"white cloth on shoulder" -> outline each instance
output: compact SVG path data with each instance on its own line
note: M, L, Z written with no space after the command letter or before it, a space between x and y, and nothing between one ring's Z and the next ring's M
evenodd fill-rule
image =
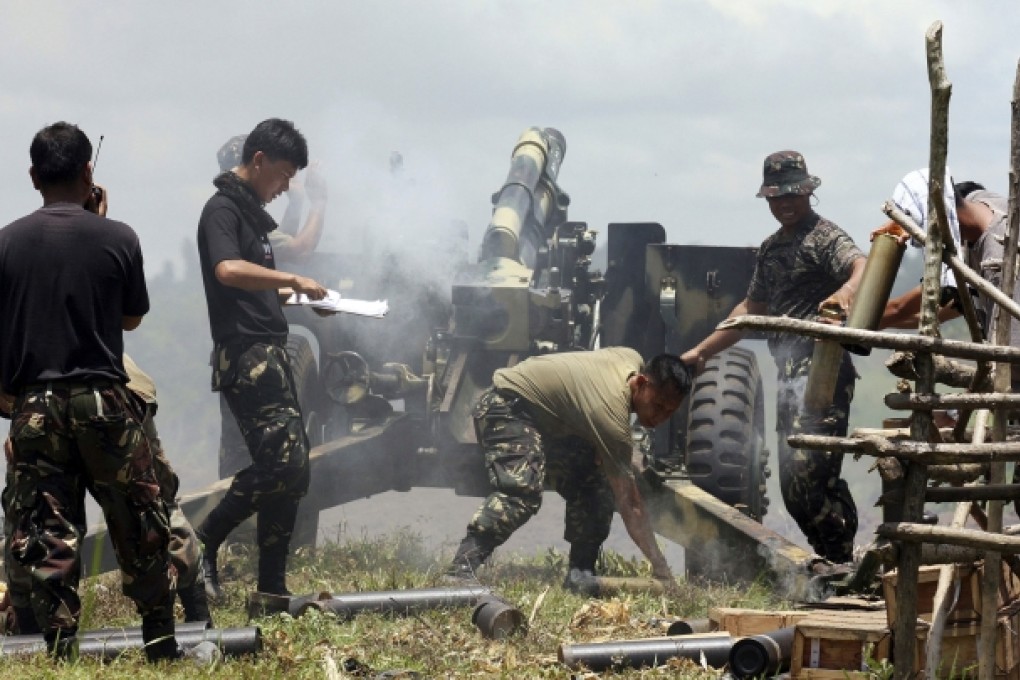
M928 196L928 184L929 172L927 167L912 171L904 176L894 190L892 199L898 208L912 217L923 230L927 230ZM962 252L959 222L955 205L955 194L950 170L947 166L944 184L944 197L950 231L958 252ZM955 277L944 263L941 278L942 286L956 286Z

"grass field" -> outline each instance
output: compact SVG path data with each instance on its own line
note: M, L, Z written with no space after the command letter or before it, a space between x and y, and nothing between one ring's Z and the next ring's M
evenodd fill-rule
M94 661L56 662L42 655L27 659L0 656L0 675L6 679L37 678L109 678L120 680L151 678L286 678L290 680L374 677L386 671L410 670L418 673L392 673L383 677L458 678L582 678L599 676L571 671L557 661L557 651L561 643L660 636L651 621L667 617L706 617L710 607L784 608L791 604L775 597L765 585L735 586L680 581L678 591L667 596L629 595L600 601L576 595L560 588L565 572L565 555L552 551L529 558L498 562L481 573L482 582L495 588L531 620L528 633L505 641L486 640L471 622L471 609L436 610L406 617L363 615L345 623L330 615L310 613L295 619L281 614L248 622L245 612L246 595L254 588L254 559L248 551L236 546L222 559L228 601L212 610L217 627L260 625L265 643L263 652L244 659L225 659L205 668L183 661L153 666L145 663L142 651L130 652L106 665ZM334 594L442 585L440 575L446 556L427 554L418 535L402 532L384 538L355 540L298 553L291 560L289 587L297 593L328 591ZM83 582L83 629L139 624L132 605L119 592L119 578L111 574ZM677 660L664 668L622 671L614 678L648 677L715 678L720 672ZM609 553L605 558L607 576L648 576L646 564Z

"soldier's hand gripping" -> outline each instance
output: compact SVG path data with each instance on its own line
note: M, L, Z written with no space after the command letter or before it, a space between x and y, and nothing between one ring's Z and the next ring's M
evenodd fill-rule
M311 278L299 275L295 275L294 280L291 286L293 292L307 295L310 300L319 300L325 297L328 292L326 288Z
M692 348L680 356L681 361L689 367L695 376L699 374L704 370L706 362L700 351L696 348Z
M101 216L106 216L108 208L108 193L102 185L94 184L90 191L89 196L83 207L87 210Z

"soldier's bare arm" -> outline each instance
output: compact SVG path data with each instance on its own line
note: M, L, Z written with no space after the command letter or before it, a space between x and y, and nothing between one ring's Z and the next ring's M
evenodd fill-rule
M856 293L860 286L867 260L864 256L853 261L851 273L847 281L836 291L819 304L819 310L831 306L838 306L846 314L848 314L853 304Z
M743 337L743 331L726 329L728 330L716 330L697 345L681 355L681 359L686 365L694 366L699 374L704 368L705 362L712 357L736 343ZM727 318L732 318L749 314L756 315L763 315L767 313L767 307L765 303L746 299L736 305Z
M324 217L328 192L324 177L318 170L317 163L311 165L306 172L304 183L304 190L307 194L310 204L309 213L304 225L293 237L279 244L274 248L276 256L282 261L303 262L311 256L320 241L324 226Z
M215 275L218 281L224 285L251 291L289 289L294 292L306 294L310 299L317 300L323 298L327 292L326 288L311 278L267 268L242 260L223 260L215 266Z
M648 513L642 496L633 477L628 475L609 475L608 479L619 512L630 537L652 565L652 573L655 578L672 582L673 576L664 556L658 546L650 522Z

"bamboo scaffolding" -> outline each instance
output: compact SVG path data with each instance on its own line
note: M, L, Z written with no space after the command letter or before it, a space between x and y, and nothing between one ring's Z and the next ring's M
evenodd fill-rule
M1013 501L1020 497L1020 484L982 484L978 485L951 486L945 487L928 487L925 491L925 501L934 503L982 501L987 500ZM879 495L878 503L903 501L902 491L894 490Z
M1020 461L1020 442L958 443L932 443L913 440L896 440L878 436L854 437L840 437L820 435L797 434L787 437L788 444L795 448L835 451L880 457L894 457L908 461L924 464L984 463Z
M1020 554L1020 537L970 529L938 526L908 522L882 523L876 530L877 536L914 544L925 543L938 543L972 548L1000 553ZM989 611L996 611L995 603Z
M1020 394L1013 393L984 392L980 393L942 394L917 394L913 393L905 394L895 393L887 394L884 400L887 407L896 410L922 410L927 411L967 407L1020 407Z
M980 391L986 388L991 389L991 384L987 375L981 376L974 366L959 363L936 355L934 359L936 379L938 383L953 387L968 388L976 384L974 391ZM915 357L914 352L896 351L886 360L885 365L893 376L910 380L917 380L917 373L913 364Z
M846 328L825 323L785 317L775 317L760 315L741 315L724 320L717 326L717 330L756 330L792 333L822 339L864 344L870 347L926 353L936 353L956 358L976 360L987 360L1020 364L1020 348L976 343L941 338L928 335L913 335L889 332Z

